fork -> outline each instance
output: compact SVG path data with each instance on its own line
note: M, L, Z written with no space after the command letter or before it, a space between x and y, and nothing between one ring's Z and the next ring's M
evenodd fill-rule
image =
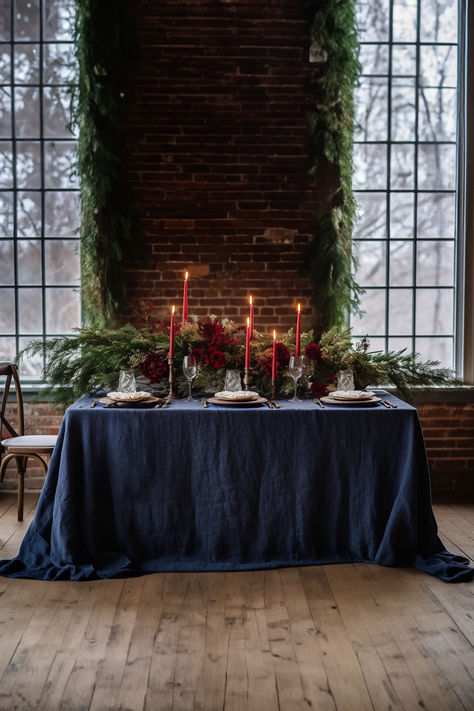
M274 409L274 405L273 405L272 401L268 400L267 399L266 404L269 409Z
M271 400L272 404L273 404L274 408L279 409L280 409L280 406L276 400Z

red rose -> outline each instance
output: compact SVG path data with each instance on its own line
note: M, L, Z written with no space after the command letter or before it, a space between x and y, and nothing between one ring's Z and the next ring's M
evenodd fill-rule
M198 364L202 364L203 366L207 366L208 364L208 358L207 356L202 349L198 348L196 348L192 350L190 354L195 360Z
M213 368L217 370L217 369L222 368L226 365L226 359L224 354L222 351L218 350L213 346L210 346L208 350L209 365Z
M257 363L257 369L263 373L271 376L272 372L272 355L268 355L259 359Z
M319 398L327 395L329 391L325 383L321 382L315 382L311 383L311 390L313 394L314 397Z
M317 361L321 360L322 356L321 350L318 344L313 342L306 347L303 354L312 360Z
M144 361L138 366L142 374L147 378L148 378L151 384L159 383L166 374L168 370L168 368L165 355L158 352L153 352L148 354Z
M290 357L290 353L287 347L283 343L277 342L276 345L276 349L277 369L283 369L288 366Z

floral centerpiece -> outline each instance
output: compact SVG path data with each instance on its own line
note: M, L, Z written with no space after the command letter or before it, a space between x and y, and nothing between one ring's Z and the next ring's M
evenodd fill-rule
M167 393L169 373L168 356L170 341L170 323L151 319L151 302L134 323L116 329L80 328L72 336L55 338L45 342L32 342L23 353L40 353L46 350L46 366L43 374L46 385L38 395L48 394L54 402L69 403L84 393L103 388L116 388L119 370L132 367L156 392ZM339 369L352 369L356 388L363 388L369 385L395 385L402 394L409 399L409 388L414 385L437 385L457 382L451 371L432 361L422 362L418 355L406 354L402 351L385 353L379 351L371 352L367 338L354 344L349 330L341 332L333 327L316 340L312 331L301 333L301 352L305 357L304 375L300 381L301 389L310 396L323 396L334 386ZM198 362L198 373L193 387L195 392L210 393L222 389L227 368L243 370L245 354L245 328L231 320L210 315L204 322L191 315L188 320L174 325L174 342L173 375L177 395L184 395L186 386L181 370L183 355L192 354ZM273 342L270 337L255 330L250 345L250 371L253 389L270 396L272 389ZM291 329L276 342L276 388L279 395L285 396L292 391L293 385L287 371L289 359L295 348L295 331Z

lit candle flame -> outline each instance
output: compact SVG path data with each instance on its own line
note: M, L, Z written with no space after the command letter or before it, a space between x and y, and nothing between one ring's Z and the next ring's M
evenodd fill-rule
M274 328L273 333L273 340L276 340L276 331Z
M300 312L301 308L301 306L299 302L297 306L297 311Z
M175 307L173 304L172 309L172 314L176 313L175 312Z
M250 294L249 301L250 305L252 305L252 297Z
M185 275L185 279L187 282L188 278L188 273L186 270Z
M247 317L247 328L249 328L250 324L250 317Z

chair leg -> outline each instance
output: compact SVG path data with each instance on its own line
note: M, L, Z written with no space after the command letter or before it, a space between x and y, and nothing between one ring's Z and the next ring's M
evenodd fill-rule
M18 470L18 521L23 521L24 499L24 470Z

